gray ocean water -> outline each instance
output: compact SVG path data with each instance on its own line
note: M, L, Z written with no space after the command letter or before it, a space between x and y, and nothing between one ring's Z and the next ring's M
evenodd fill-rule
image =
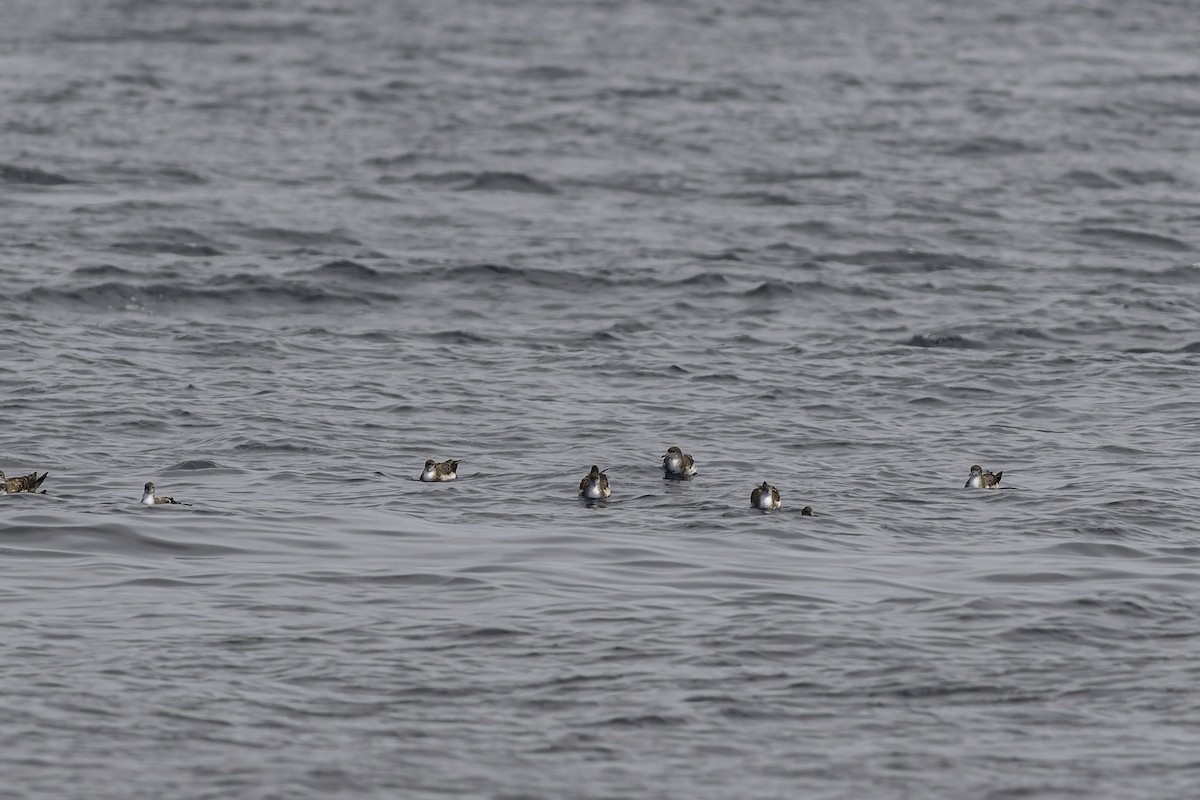
M1200 533L1196 524L1200 421L1200 16L1193 2L550 2L17 1L0 4L0 467L10 476L48 469L47 494L0 496L0 798L1186 798L1200 785ZM694 454L701 470L692 482L663 482L658 460L670 444ZM590 465L609 468L613 498L589 507L575 493ZM414 480L426 458L462 458L458 481L434 486ZM751 512L749 491L767 479L783 493L779 513ZM1003 491L964 491L970 464L1004 472ZM144 481L191 507L139 507Z

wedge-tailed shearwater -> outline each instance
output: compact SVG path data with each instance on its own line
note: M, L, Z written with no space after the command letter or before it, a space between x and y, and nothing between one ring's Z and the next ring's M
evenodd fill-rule
M612 495L608 477L594 464L589 473L580 481L579 494L586 499L599 499L606 498Z
M29 475L7 478L4 473L0 470L0 494L27 492L32 493L38 493L38 489L49 473L47 471L40 476L35 471ZM46 493L43 489L41 493Z
M963 488L983 488L994 489L998 488L1003 472L998 472L994 474L991 472L986 472L978 465L972 465L970 468L970 474Z
M145 505L168 504L183 504L170 497L157 497L155 494L155 484L152 482L147 482L144 487L144 493L140 502Z
M759 486L754 488L751 494L750 502L752 507L764 510L772 510L781 507L781 497L779 491L765 481Z
M698 472L691 454L684 454L678 446L671 446L662 458L662 464L666 477L677 478L685 478L693 476Z
M457 475L457 467L460 462L459 460L449 460L439 463L432 459L428 459L425 463L425 467L420 476L420 480L428 482L447 481L456 479Z

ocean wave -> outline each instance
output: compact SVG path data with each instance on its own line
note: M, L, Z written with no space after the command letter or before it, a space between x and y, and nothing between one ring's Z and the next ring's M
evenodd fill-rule
M1060 183L1091 189L1119 189L1123 185L1119 181L1089 170L1073 170L1060 177Z
M530 286L574 292L579 290L584 280L580 275L569 271L562 271L533 267L520 267L495 263L481 263L428 269L411 274L407 277L466 286L485 286L489 285L508 286L518 283ZM594 286L614 282L601 275L588 275L585 284Z
M293 274L305 275L334 280L375 281L381 277L381 273L374 269L358 262L346 259L331 261L309 269L299 271Z
M867 267L867 271L874 274L894 274L932 272L951 270L988 270L994 272L1005 267L1003 263L988 259L963 255L958 253L947 253L910 249L870 250L844 254L814 254L814 260L853 264Z
M798 289L792 284L786 282L769 280L761 282L754 287L743 292L743 296L750 298L780 298L793 296L797 294Z
M1193 252L1197 249L1178 239L1165 235L1141 231L1102 226L1080 228L1079 232L1086 240L1100 240L1127 245L1132 247L1151 248L1173 252Z
M778 171L770 171L750 170L742 173L742 178L751 183L774 184L801 181L838 181L858 179L864 177L862 172L854 170L832 170L824 170L797 172L784 170Z
M304 444L294 441L284 441L280 440L272 441L256 439L250 439L234 446L233 451L241 453L281 453L312 454L325 455L329 452L326 448ZM288 479L298 478L301 476L287 475Z
M981 349L983 344L959 334L951 333L929 333L913 335L902 344L912 347L929 348L974 349Z
M774 192L740 192L723 195L726 199L741 201L752 205L769 206L796 206L801 205L802 201L792 196Z
M433 341L445 344L463 345L495 344L495 340L484 336L467 331L461 330L450 330L428 334L426 338Z
M517 172L465 172L459 171L439 173L417 173L408 179L414 182L441 185L459 191L491 191L549 195L557 194L557 189L526 174Z
M205 470L228 469L224 466L214 461L200 459L198 460L189 460L168 467L163 470L167 472L176 471L194 471Z
M133 271L115 265L107 264L100 264L96 265L89 265L76 268L71 271L72 276L81 278L118 277L132 276L138 274Z
M944 154L950 156L968 158L983 158L1013 156L1042 152L1044 148L1029 142L1018 139L1005 138L994 136L978 136L959 142L949 144L940 151Z
M33 288L14 296L33 306L48 306L95 312L126 309L149 309L185 306L215 308L243 307L285 309L292 308L361 307L396 302L396 295L378 290L369 292L333 286L327 282L319 283L283 279L271 276L241 273L214 277L203 286L180 282L135 283L127 280L114 280L93 284L76 284ZM128 271L114 272L101 268L99 274L106 276L128 276Z
M716 252L696 252L691 255L698 260L707 261L718 261L741 262L743 259L736 250L725 250Z
M527 79L552 82L582 79L589 76L589 72L577 67L566 67L558 65L543 65L541 66L529 67L518 70L516 76L523 79Z
M323 231L309 231L275 227L236 226L232 229L239 235L254 240L297 247L343 246L347 245L358 246L362 244L358 239L338 229Z
M727 288L730 284L729 278L720 273L706 271L694 274L675 281L676 285L683 287L714 289L722 289Z
M389 168L387 167L393 167L408 166L421 160L421 156L409 151L390 156L375 156L365 159L363 163L368 166Z
M50 186L73 183L71 179L59 174L50 172L34 167L28 167L4 163L0 163L0 182L5 183Z
M246 551L240 548L215 543L198 531L193 521L197 516L194 509L182 506L161 506L149 508L133 504L120 521L90 515L83 520L79 513L60 511L15 514L5 520L5 545L15 550L27 551L36 557L109 553L143 557L165 554L173 557L186 556L192 557L226 555ZM149 514L154 514L154 524L144 524ZM170 515L170 522L163 518L163 513Z
M1117 168L1110 171L1114 178L1128 185L1141 186L1160 183L1171 184L1177 183L1177 179L1173 173L1158 169L1150 169L1140 170L1125 168Z
M111 244L111 249L127 253L145 255L169 254L190 257L210 257L219 256L223 254L219 249L206 244L148 240L134 240Z

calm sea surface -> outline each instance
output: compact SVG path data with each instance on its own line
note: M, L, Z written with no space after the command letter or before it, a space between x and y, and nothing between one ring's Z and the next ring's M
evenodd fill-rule
M847 798L1189 798L1200 784L1200 57L1200 14L1191 2L550 2L153 1L15 0L0 6L0 467L10 476L48 469L47 494L0 496L0 798ZM657 462L670 444L696 456L696 480L665 483ZM590 465L609 468L613 498L589 507L575 493ZM429 486L414 480L426 458L462 458L457 482ZM1004 472L1002 492L964 491L970 464ZM766 479L783 493L779 513L751 512L749 491ZM146 480L191 507L138 506Z

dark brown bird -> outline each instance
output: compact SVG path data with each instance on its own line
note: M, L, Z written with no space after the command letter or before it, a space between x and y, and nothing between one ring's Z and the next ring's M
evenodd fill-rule
M998 472L994 474L991 472L986 472L978 465L972 465L970 468L970 474L963 488L984 488L993 489L998 488L1003 472Z
M662 458L662 466L667 477L684 478L693 476L698 472L693 458L690 454L684 454L678 446L671 446Z
M751 494L750 503L752 507L764 510L771 510L778 509L781 505L781 497L779 491L765 481L759 486L754 488Z
M48 475L48 471L40 476L35 471L29 475L7 478L0 470L0 494L27 492L36 493Z
M183 504L170 497L157 497L155 494L155 484L152 482L147 482L144 487L144 493L140 503L146 505L165 504Z
M579 490L580 495L588 499L597 499L608 498L611 494L611 490L607 476L594 464L589 473L581 480Z
M454 480L457 476L457 467L460 462L459 460L449 460L439 463L432 459L428 459L425 463L425 467L420 476L420 481L433 482Z

